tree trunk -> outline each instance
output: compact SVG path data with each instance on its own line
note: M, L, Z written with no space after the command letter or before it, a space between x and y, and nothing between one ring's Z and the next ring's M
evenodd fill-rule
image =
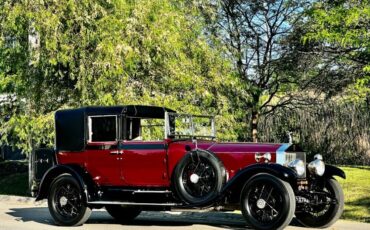
M255 110L252 110L251 123L251 131L252 141L254 142L258 142L258 132L257 128L259 119L259 112Z

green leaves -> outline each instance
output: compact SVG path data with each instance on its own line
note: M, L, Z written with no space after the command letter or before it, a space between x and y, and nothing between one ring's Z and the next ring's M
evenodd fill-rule
M113 1L54 1L50 0L20 1L16 4L6 0L0 10L0 94L14 93L17 100L2 110L11 120L2 119L0 122L3 141L21 148L28 153L32 147L42 144L53 145L53 123L52 114L58 109L91 105L146 104L170 107L180 112L195 113L211 113L219 116L220 137L235 138L232 126L233 116L227 115L231 110L226 89L234 82L230 75L230 65L221 58L217 46L211 46L203 35L203 25L196 8L192 7L183 1L162 0L144 1L117 0Z
M324 39L328 42L338 44L342 46L360 46L364 45L368 46L368 43L369 31L365 25L369 23L370 17L370 2L368 1L357 2L353 1L349 1L335 6L328 3L317 3L309 12L309 16L313 19L312 30L306 37L307 38L319 40L320 39Z
M369 28L370 24L370 1L350 1L337 3L325 2L316 3L308 12L310 23L310 28L304 39L306 41L320 42L324 48L323 51L331 55L336 53L341 55L340 61L346 64L346 68L352 68L355 75L350 85L345 91L347 99L353 99L354 101L363 100L369 95L370 69L370 32ZM351 73L347 73L349 76Z

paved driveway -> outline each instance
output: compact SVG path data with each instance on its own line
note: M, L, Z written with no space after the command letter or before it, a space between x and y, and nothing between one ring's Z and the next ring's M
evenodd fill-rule
M113 230L118 229L122 230L131 229L163 229L195 229L199 230L214 229L248 229L241 215L236 213L208 212L143 212L131 225L122 225L118 224L112 219L108 213L103 210L98 210L93 212L87 223L80 227L72 228L75 230L85 229L92 230L98 229ZM50 215L45 202L34 202L32 198L17 197L11 196L0 196L0 230L45 230L54 229L63 230L68 228L55 226L53 221ZM355 230L370 229L370 224L366 224L347 221L339 221L329 229L348 229ZM293 224L286 229L299 229L303 230L307 228L298 227Z

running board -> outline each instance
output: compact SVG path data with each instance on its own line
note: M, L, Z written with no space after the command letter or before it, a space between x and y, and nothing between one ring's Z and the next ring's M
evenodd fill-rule
M169 194L173 192L169 190L149 190L133 189L121 189L111 188L107 190L109 191L113 191L126 192L131 192L133 194Z
M140 206L167 206L171 207L180 206L183 204L177 203L144 203L130 202L112 201L90 201L92 202L88 202L88 204L97 205L123 205Z
M167 194L172 193L171 191L167 190L161 191L163 190L136 190L132 192L135 194L147 193L151 194L155 193L162 194Z

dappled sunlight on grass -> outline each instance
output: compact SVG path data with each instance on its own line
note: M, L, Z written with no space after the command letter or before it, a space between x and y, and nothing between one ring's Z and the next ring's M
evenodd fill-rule
M346 174L347 179L337 178L343 188L345 199L345 209L342 218L364 222L370 222L370 167L366 166L344 166L339 168L344 170Z

